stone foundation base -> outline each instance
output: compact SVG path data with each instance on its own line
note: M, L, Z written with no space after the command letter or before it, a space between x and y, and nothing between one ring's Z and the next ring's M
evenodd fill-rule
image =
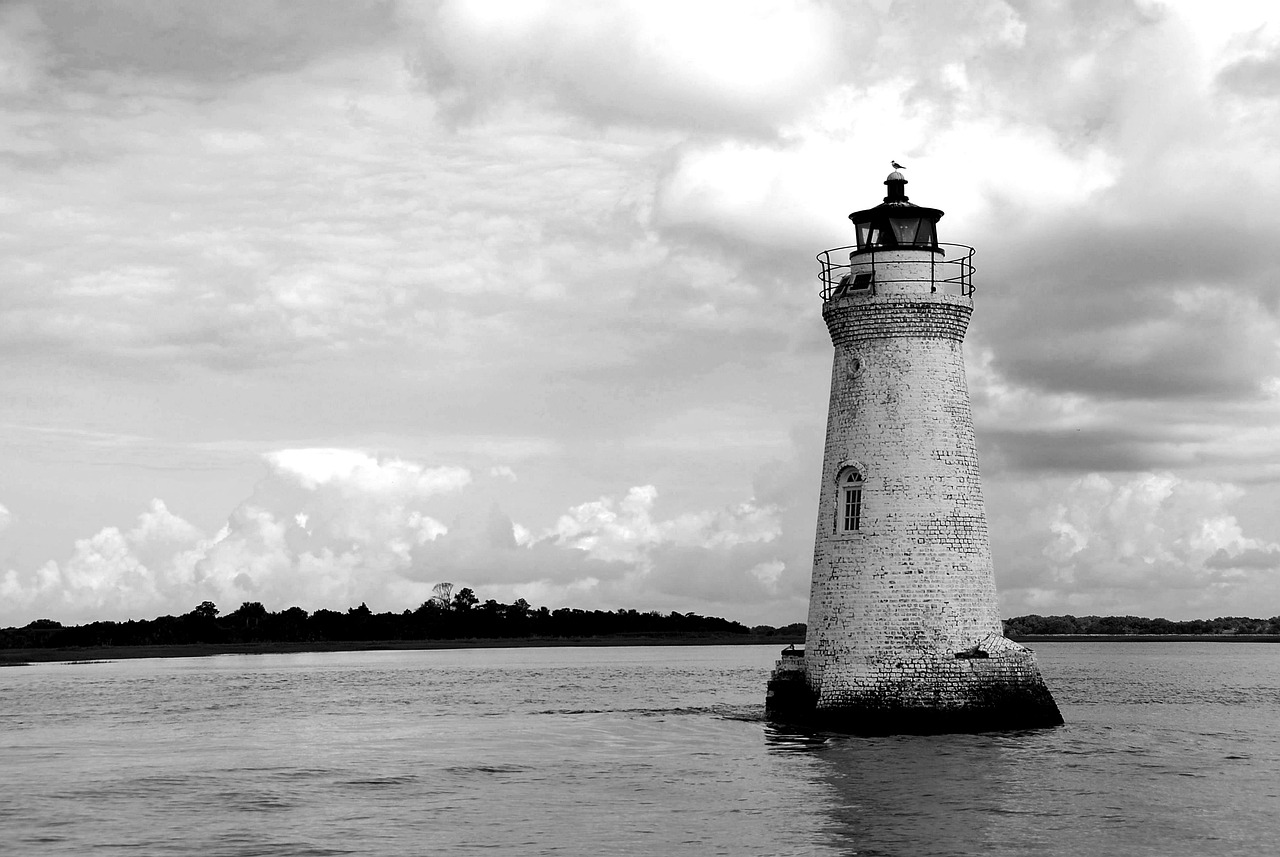
M865 665L857 671L833 669L830 664L825 671L818 689L794 657L786 671L780 667L769 680L766 715L774 721L858 734L927 734L996 731L1052 727L1064 722L1029 650L994 633L970 649L957 653L917 652L881 665Z
M816 696L810 689L803 672L787 676L779 676L776 670L767 685L766 704L766 714L770 720L781 722L800 721L811 719L816 709Z

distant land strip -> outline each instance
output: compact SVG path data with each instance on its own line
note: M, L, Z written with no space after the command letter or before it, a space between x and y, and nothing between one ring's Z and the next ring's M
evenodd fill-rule
M521 598L512 604L478 600L469 587L453 592L452 584L439 584L435 596L412 611L373 613L365 604L340 612L322 609L311 613L297 607L271 613L259 602L246 602L233 612L222 616L216 605L206 600L187 614L121 622L102 621L70 627L49 619L38 619L21 628L0 628L0 666L36 662L162 657L195 657L219 654L274 653L491 647L792 644L804 643L805 624L747 626L721 618L679 613L534 608ZM1163 642L1167 641L1280 642L1280 617L1257 619L1238 617L1177 621L1129 616L1042 616L1033 614L1005 620L1005 634L1019 642Z
M1020 643L1053 642L1111 642L1132 643L1155 642L1203 642L1226 643L1280 643L1280 635L1274 634L1120 634L1077 634L1049 635L1040 635L1010 636L1009 638Z
M222 615L215 604L206 600L187 614L121 622L103 621L69 627L50 619L38 619L23 627L0 629L0 662L15 663L57 660L88 660L105 657L184 657L226 653L513 646L786 644L803 642L806 627L801 622L779 628L766 625L748 627L738 622L690 613L534 608L521 598L509 605L491 600L481 603L468 587L454 592L451 583L436 586L436 595L412 611L373 613L365 604L340 612L322 609L309 613L298 606L271 613L259 602L246 602L230 614Z
M464 639L274 642L206 644L202 643L166 645L131 645L82 648L25 648L0 650L0 667L42 662L88 663L110 660L146 658L177 658L240 654L292 654L400 650L434 650L476 648L674 646L803 644L803 634L766 637L746 635L686 634L664 636L636 635L572 638L527 637L523 638L468 638Z
M1190 636L1235 639L1243 637L1261 637L1280 636L1280 616L1264 619L1241 617L1221 617L1213 619L1173 620L1132 616L1077 616L1068 615L1046 616L1033 614L1005 620L1005 634L1011 639L1019 640L1115 637L1125 639L1137 636L1148 639L1170 637L1178 640Z

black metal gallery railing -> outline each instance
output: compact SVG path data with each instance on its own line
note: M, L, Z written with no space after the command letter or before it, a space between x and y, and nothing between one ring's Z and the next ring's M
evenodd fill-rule
M918 273L923 260L903 262L899 255L887 264L883 259L887 254L900 252L899 248L879 250L879 264L876 249L859 252L853 264L849 260L849 254L858 248L854 246L839 247L824 251L816 256L822 268L819 277L822 284L821 298L826 301L843 294L869 290L873 295L878 286L901 283L930 284L932 292L943 292L970 296L974 290L973 279L974 267L972 261L975 249L967 245L939 243L940 252L931 253L928 276L903 277L902 270Z

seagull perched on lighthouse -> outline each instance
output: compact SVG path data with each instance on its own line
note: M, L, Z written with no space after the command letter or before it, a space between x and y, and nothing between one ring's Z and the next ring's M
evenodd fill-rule
M891 166L895 169L904 169L906 168L895 160L891 160Z

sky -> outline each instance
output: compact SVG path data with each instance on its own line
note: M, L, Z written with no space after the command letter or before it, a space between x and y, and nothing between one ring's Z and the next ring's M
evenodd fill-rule
M505 603L691 612L780 626L806 617L832 348L820 315L817 252L854 243L847 213L879 203L891 158L905 164L911 201L945 210L938 238L977 247L975 311L965 348L1002 615L1277 616L1280 599L1280 11L1264 2L925 2L804 0L519 2L10 0L0 17L0 626L178 615L209 599L226 612L253 600L270 608L412 610L443 580Z

